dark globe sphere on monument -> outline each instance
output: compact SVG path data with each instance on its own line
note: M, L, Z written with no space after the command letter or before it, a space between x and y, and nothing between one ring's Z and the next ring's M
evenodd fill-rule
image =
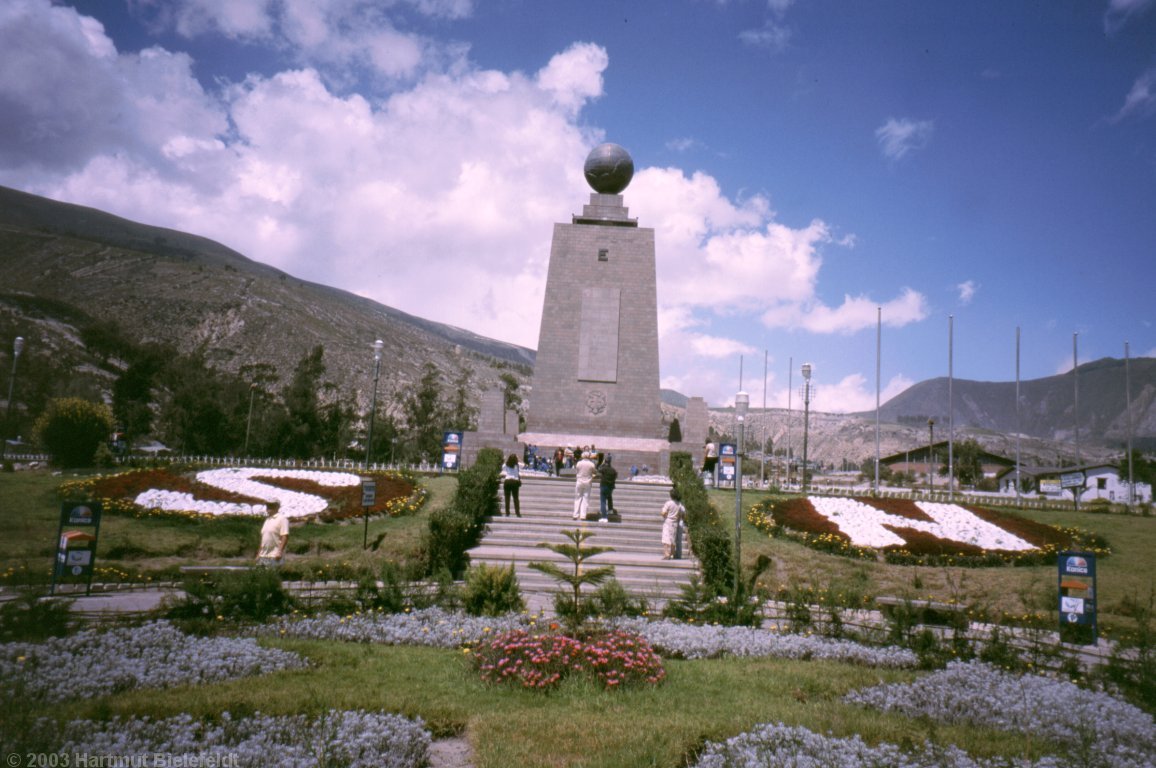
M584 169L585 178L594 191L601 194L619 194L630 184L634 171L633 160L625 148L613 143L604 143L594 148L589 154L585 162Z

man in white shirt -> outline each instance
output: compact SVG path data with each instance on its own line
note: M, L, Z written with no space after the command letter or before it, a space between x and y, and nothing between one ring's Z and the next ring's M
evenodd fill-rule
M283 557L289 533L288 517L281 513L279 502L274 501L267 504L267 517L261 529L261 542L257 557L257 565L268 566L279 566Z
M589 503L589 498L596 469L595 463L587 455L582 455L576 465L576 479L573 520L586 520Z

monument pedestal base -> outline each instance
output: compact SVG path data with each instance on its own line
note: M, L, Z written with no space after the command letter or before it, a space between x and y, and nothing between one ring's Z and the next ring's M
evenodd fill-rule
M538 446L538 455L552 456L554 448L570 446L577 448L592 446L595 451L613 455L613 464L618 471L620 480L628 480L631 466L640 468L648 466L650 474L669 474L670 454L670 443L666 440L602 435L525 432L518 435L518 440L521 444Z

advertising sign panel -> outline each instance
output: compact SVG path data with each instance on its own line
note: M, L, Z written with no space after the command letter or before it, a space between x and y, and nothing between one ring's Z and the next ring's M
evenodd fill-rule
M455 470L460 468L460 462L462 445L463 433L448 431L444 433L443 442L443 447L442 468L446 470Z
M1060 485L1062 489L1075 488L1079 488L1085 485L1085 474L1081 471L1079 472L1064 473L1060 475Z
M93 501L75 501L61 503L51 594L55 594L57 584L69 579L84 579L86 583L86 595L90 590L95 564L95 555L102 510L102 503Z
M736 461L736 444L732 443L722 443L719 447L719 452L718 475L720 485L725 482L733 483L735 481Z
M1094 553L1068 551L1057 554L1060 628L1061 641L1079 644L1095 644L1097 639L1096 606L1096 563Z

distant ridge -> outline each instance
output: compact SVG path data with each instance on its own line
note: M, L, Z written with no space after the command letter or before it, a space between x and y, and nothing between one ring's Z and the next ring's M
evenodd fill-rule
M951 382L955 425L1008 433L1016 432L1017 420L1022 434L1050 440L1074 442L1076 425L1074 373L1020 381L1020 407L1017 419L1014 382L983 382L956 378ZM1125 360L1104 358L1079 365L1079 427L1081 441L1114 446L1123 445L1127 439L1129 418L1125 388ZM946 428L948 413L948 378L940 377L915 384L880 407L880 418L886 422L917 425L933 417L941 428ZM1156 450L1156 359L1143 357L1130 360L1131 418L1134 443ZM874 410L855 415L874 419Z
M247 364L270 363L287 379L297 361L316 344L324 345L326 364L336 384L363 401L373 358L369 349L375 337L385 341L383 376L386 386L402 387L418 378L424 362L433 362L449 381L468 369L477 391L497 385L502 369L527 382L535 357L534 351L406 313L338 289L301 280L203 237L130 221L95 209L55 201L0 186L0 312L29 339L28 354L37 354L37 344L67 348L77 346L75 335L58 326L88 319L116 323L138 343L156 341L174 344L181 352L201 352L212 366L234 371Z

